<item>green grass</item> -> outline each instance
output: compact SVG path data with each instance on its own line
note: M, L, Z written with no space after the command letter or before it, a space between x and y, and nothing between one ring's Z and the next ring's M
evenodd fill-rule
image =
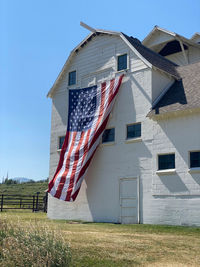
M47 218L46 214L39 213L8 211L0 214L0 219L19 224L26 229L31 226L39 229L46 228L53 232L60 233L67 247L69 243L72 257L70 266L84 267L93 266L119 267L134 266L200 266L200 228L196 227L167 226L145 225L125 225L102 223L93 223L58 220L51 220Z
M8 185L4 184L0 184L0 194L10 194L17 195L15 194L29 195L33 195L37 193L38 192L43 195L45 194L45 191L48 187L48 183L46 182L34 182L36 183L31 183L13 184Z

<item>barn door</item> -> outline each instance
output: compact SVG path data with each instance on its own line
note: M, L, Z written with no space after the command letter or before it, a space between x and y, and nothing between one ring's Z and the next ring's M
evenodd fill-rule
M138 198L139 196L138 191L139 193L138 186L138 178L122 178L124 179L120 179L120 222L123 224L135 224L139 222L138 213Z

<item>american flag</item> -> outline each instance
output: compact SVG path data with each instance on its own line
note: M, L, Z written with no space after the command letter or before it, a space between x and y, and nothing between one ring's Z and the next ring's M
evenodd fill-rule
M123 78L123 75L118 77L107 82L102 83L100 86L94 86L82 89L73 89L69 90L68 124L65 139L63 144L57 169L53 178L49 184L48 191L52 196L65 201L74 201L76 198L89 165L98 146L107 123L117 94Z

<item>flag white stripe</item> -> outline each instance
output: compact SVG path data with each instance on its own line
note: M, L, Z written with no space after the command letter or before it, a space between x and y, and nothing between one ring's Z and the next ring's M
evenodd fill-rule
M67 195L67 190L69 186L70 178L68 180L67 178L63 188L60 199L65 200ZM76 170L75 177L78 171L78 166L79 165L81 160L83 156L83 150L84 152L83 148L85 141L87 135L85 131L83 134L84 134L83 141L81 147L83 149L79 150L79 153L81 153L81 155L79 155L79 158L78 163L76 169ZM71 176L71 174L73 167L73 163L69 171L68 176L72 177ZM79 135L79 140L78 140L78 136L77 139L78 141L80 141L80 137ZM75 150L76 152L76 148L75 146Z

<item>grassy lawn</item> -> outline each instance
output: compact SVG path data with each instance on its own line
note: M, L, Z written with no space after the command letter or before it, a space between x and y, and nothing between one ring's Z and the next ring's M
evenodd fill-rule
M0 214L0 219L5 219L11 222L17 222L22 226L27 228L31 225L37 228L45 227L51 231L55 230L61 234L65 242L70 246L72 258L70 266L118 266L124 267L131 266L200 266L200 228L192 227L159 226L151 225L122 225L101 223L72 222L61 220L49 220L44 213L19 212L9 211Z

